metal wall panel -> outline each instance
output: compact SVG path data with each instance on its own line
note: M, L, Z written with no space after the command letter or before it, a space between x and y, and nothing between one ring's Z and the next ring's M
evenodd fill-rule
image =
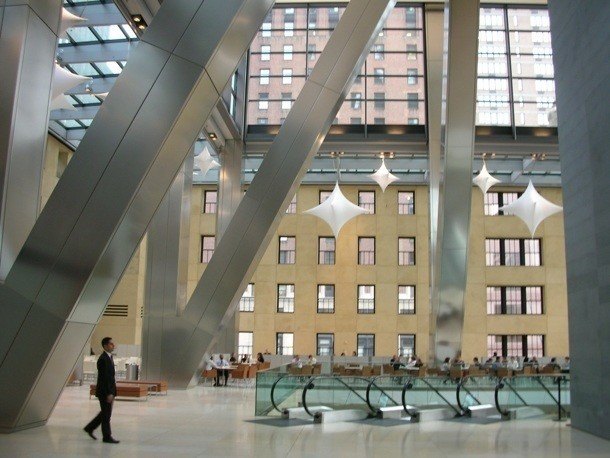
M235 304L252 275L300 181L323 140L343 100L386 17L394 6L394 1L382 0L351 0L310 76L288 115L214 253L181 318L184 334L176 333L175 353L172 359L170 384L177 387L187 386L205 356L216 343L220 333L233 317Z
M472 177L472 162L474 149L479 9L479 0L464 0L458 5L454 2L445 2L445 18L442 110L441 115L441 165L438 195L438 218L436 256L431 259L432 277L432 303L434 346L430 353L435 355L437 364L447 357L453 358L460 352L464 312L464 298L467 276L468 243L471 209Z
M38 215L40 202L39 196L47 135L50 91L61 8L61 0L48 0L36 2L11 2L6 6L0 6L0 22L1 26L0 41L0 82L0 165L0 281L5 279Z
M28 315L20 322L11 322L7 326L11 346L0 366L0 384L11 388L0 393L0 403L11 403L10 414L0 416L0 430L8 431L45 421L62 390L55 390L49 403L49 392L39 382L74 365L74 360L59 368L56 355L67 341L82 349L87 339L65 324L76 322L95 325L99 319L107 302L162 199L191 148L204 123L220 96L207 74L212 65L218 82L225 75L224 87L273 3L269 0L246 0L227 2L224 8L214 8L214 0L165 2L102 107L40 216L9 274L5 285L31 302ZM190 27L196 28L199 41L216 43L207 61L192 62L171 53ZM206 10L208 25L223 23L228 25L216 36L209 35L205 24L173 19L192 16ZM18 387L13 386L14 374L26 360L29 368ZM1 303L0 313L4 313L12 305ZM40 317L47 315L49 324L40 323ZM19 361L11 355L21 355Z

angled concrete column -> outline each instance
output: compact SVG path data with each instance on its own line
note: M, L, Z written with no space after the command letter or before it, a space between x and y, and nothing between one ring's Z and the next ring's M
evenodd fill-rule
M241 185L242 158L244 149L244 143L239 139L232 139L226 141L224 149L221 153L222 163L218 188L218 199L216 229L216 244L218 245L236 211L239 204L243 196ZM236 315L234 315L226 324L219 337L217 347L219 351L235 351L237 348L237 336ZM235 298L235 302L232 307L237 308L243 290L239 296Z
M610 392L608 385L610 370L608 359L610 347L610 209L608 202L610 159L608 136L608 121L610 117L610 46L610 3L591 0L576 2L553 0L549 4L555 78L564 211L571 367L571 423L574 427L610 440Z
M188 255L193 167L193 155L189 155L156 212L147 231L147 259L145 282L144 307L142 325L142 379L157 380L167 378L164 369L164 352L165 344L164 321L167 316L172 317L180 314L186 305L187 291Z
M202 127L272 4L271 0L178 0L164 2L89 129L27 239L0 292L0 313L3 329L0 339L0 381L1 431L12 431L44 423L50 414L69 374L155 212L183 163Z
M463 0L459 2L446 1L445 6L445 19L442 110L441 115L441 176L439 184L439 206L436 249L438 255L432 260L432 298L437 298L432 307L435 340L433 350L437 363L446 357L453 357L460 352L464 313L464 296L467 279L468 242L471 208L472 176L472 160L474 149L479 8L479 0Z
M41 179L47 135L49 106L58 30L62 8L62 0L24 0L15 2L0 1L0 221L0 282L5 279L26 238L33 226L39 212Z
M437 249L437 234L439 211L439 194L441 174L441 112L442 108L441 101L442 95L444 15L444 10L442 4L425 4L425 23L427 98L429 173L429 206L430 236L429 240L430 248L430 262L429 281L431 286L435 284L437 271L432 267L440 263L440 253ZM431 288L431 304L438 303L438 288ZM434 333L429 334L429 348L434 349ZM434 323L430 323L430 329L434 329ZM429 351L430 359L433 353ZM431 314L430 319L435 315Z
M175 354L170 381L173 386L187 386L206 354L217 341L219 333L232 318L235 311L232 307L250 279L295 191L323 140L378 32L395 2L391 0L351 0L311 74L269 150L215 251L182 316L178 318L175 328Z

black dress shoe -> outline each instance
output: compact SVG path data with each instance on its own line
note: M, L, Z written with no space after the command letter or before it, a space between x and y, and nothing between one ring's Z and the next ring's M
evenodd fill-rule
M95 440L97 440L97 438L93 433L90 429L89 431L86 427L82 429L90 436L88 437L90 437Z
M108 443L116 444L120 443L120 441L115 439L111 437L112 438L104 439L103 438L103 442Z

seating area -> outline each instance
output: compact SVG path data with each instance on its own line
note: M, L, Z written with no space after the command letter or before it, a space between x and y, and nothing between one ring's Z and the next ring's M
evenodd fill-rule
M229 372L229 383L238 386L252 386L256 379L256 375L258 371L266 370L270 368L271 362L262 362L264 363L244 364L240 364L226 368ZM208 382L213 385L217 377L218 369L214 368L202 371L200 378L200 383L204 385Z

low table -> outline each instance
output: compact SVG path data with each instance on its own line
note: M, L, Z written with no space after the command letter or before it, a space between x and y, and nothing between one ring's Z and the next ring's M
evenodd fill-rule
M147 400L148 396L148 387L145 385L118 383L116 386L117 390L116 398L135 398ZM90 384L90 398L95 395L96 388L96 384Z

